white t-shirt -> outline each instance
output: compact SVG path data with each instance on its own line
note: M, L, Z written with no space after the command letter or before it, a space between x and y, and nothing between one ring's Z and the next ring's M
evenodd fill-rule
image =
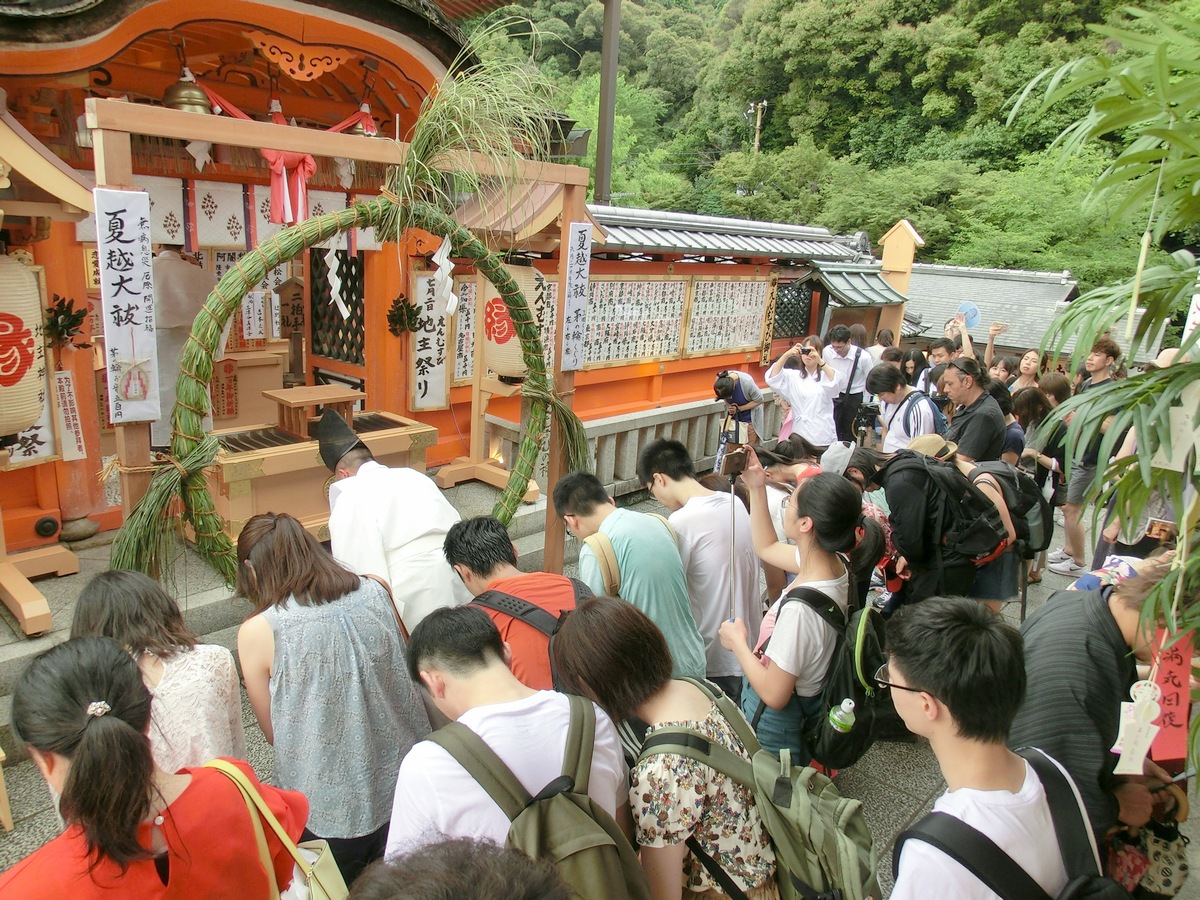
M400 764L385 855L388 859L449 836L487 840L504 845L510 824L508 818L475 779L440 746L424 740L413 747ZM561 774L570 714L567 695L551 691L542 691L519 701L472 708L457 720L481 737L533 796ZM595 740L588 794L614 817L619 806L628 800L628 773L615 727L607 715L597 708Z
M888 427L882 450L885 454L907 449L910 441L922 435L933 433L935 429L934 418L931 403L921 397L916 391L912 391L897 404L893 405L885 402L880 403L880 419Z
M838 392L857 393L865 393L865 384L867 376L875 361L869 351L851 344L845 357L840 356L831 345L823 349L823 358L837 373ZM861 354L856 368L854 362L856 355L861 349ZM853 371L853 380L847 385Z
M1016 794L1006 791L983 791L965 788L943 794L934 804L934 810L951 814L983 833L1030 875L1051 896L1056 896L1066 886L1068 878L1062 859L1044 789L1036 773L1027 761L1024 784ZM998 896L959 863L925 842L914 839L904 843L892 900L926 900L931 897L953 897L957 900L997 900ZM1088 828L1089 841L1095 843Z
M792 601L781 607L782 595L763 617L758 646L770 639L764 655L782 670L797 677L795 692L800 697L812 697L820 694L836 644L837 636L831 626L822 619L818 613L802 601ZM810 582L802 586L821 591L834 600L844 613L848 608L848 573L844 573L838 579Z
M733 578L733 614L744 619L750 635L757 635L762 616L758 598L758 561L753 546L749 514L741 501L726 494L693 497L681 508L670 514L669 521L676 533L678 548L685 568L691 609L705 646L707 675L713 677L741 675L742 669L734 654L722 647L717 634L721 624L730 617L730 579ZM734 555L732 571L730 549L732 542ZM731 524L730 505L732 501L734 518Z
M793 433L798 434L817 446L825 446L837 440L833 402L840 390L837 380L830 380L818 370L815 376L803 377L798 370L782 368L775 374L766 376L768 385L782 396L791 408ZM869 355L864 352L864 357L869 361Z

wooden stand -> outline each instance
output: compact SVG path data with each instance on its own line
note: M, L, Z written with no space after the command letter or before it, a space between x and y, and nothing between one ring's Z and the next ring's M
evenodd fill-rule
M491 396L510 397L520 392L522 386L503 383L494 377L478 375L482 370L482 341L478 339L475 343L475 376L472 387L472 412L470 442L470 455L456 458L453 462L442 466L435 475L435 482L440 488L445 489L469 480L477 480L502 490L509 482L510 474L499 460L488 457L484 443L484 414ZM540 489L534 480L530 479L521 500L526 503L534 503L540 498Z
M337 385L319 385L263 391L262 396L277 402L278 408L278 429L305 440L310 440L307 427L309 419L314 417L317 406L332 408L352 427L353 411L354 404L365 399L366 393Z
M4 779L2 764L6 761L6 756L1 748L0 751L0 824L6 831L11 832L14 826L9 800Z
M26 636L39 634L51 630L52 620L48 604L43 594L28 580L32 577L53 573L60 576L78 573L80 569L78 558L62 545L39 548L11 556L7 554L2 525L0 528L0 599L18 621Z

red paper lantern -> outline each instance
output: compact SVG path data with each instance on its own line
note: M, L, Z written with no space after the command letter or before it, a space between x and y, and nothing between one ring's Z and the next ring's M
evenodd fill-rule
M14 435L30 427L40 418L45 400L46 370L41 294L36 276L30 268L10 256L0 256L0 437Z

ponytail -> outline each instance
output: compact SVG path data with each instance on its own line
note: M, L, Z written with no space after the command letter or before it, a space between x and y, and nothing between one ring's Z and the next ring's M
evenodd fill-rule
M106 637L87 637L70 640L36 656L13 687L12 726L19 740L42 753L54 753L69 760L59 808L65 820L82 828L93 870L103 859L116 863L123 871L132 862L152 856L137 840L138 825L149 815L154 769L147 730L150 712L150 697L134 659L114 640Z
M846 553L853 549L857 540L856 529L862 520L862 505L861 494L851 482L841 476L828 473L822 473L800 481L797 487L796 502L797 515L813 519L813 534L817 544L822 549L831 553Z

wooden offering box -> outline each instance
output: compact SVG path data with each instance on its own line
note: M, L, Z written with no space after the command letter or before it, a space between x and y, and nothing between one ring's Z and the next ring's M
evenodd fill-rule
M319 540L328 540L328 487L334 477L320 459L314 419L298 417L315 404L336 406L340 414L352 416L352 426L381 465L425 470L426 450L438 440L435 428L395 414L383 412L349 413L355 399L340 395L362 395L344 388L319 386L262 392L283 405L288 400L289 426L308 435L303 437L281 426L214 431L222 446L207 478L224 531L234 542L248 518L267 511L294 515Z

